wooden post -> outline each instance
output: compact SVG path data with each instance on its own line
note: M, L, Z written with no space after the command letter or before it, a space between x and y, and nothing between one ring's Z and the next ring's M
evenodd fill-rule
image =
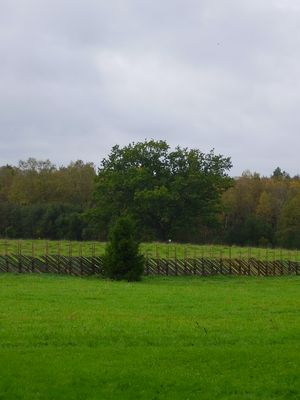
M92 257L93 271L93 275L97 274L96 273L95 257L95 243L93 243L92 246Z
M61 244L60 240L57 244L57 250L58 254L57 261L57 270L60 275L61 272L61 262L60 264L61 258Z
M186 247L184 247L183 257L184 259L184 269L186 275L187 273L187 262L186 251Z
M69 267L68 270L68 274L71 275L72 273L72 245L71 241L69 241L68 248L69 252L68 250L69 261L68 266Z
M83 276L83 266L82 251L82 242L80 242L79 245L79 254L80 270L80 276Z
M283 275L284 273L283 267L283 263L281 263L280 266L280 274Z
M157 270L157 274L160 275L160 253L158 248L156 248L156 260Z
M292 268L291 263L288 259L288 274L290 275L292 271Z
M250 275L251 269L250 265L251 265L252 254L252 250L251 246L250 249L248 246L248 275Z
M149 262L150 264L149 257L149 250L147 247L146 254L146 274L148 277L149 273Z
M18 242L18 265L19 273L22 273L22 247L20 239Z
M205 276L205 268L204 261L205 263L204 258L205 260L204 253L204 248L202 245L201 250L201 270L202 276Z
M49 270L48 257L48 250L49 252L48 246L48 242L46 239L45 244L45 263L46 271L48 274Z
M32 241L31 251L32 255L31 262L31 272L34 272L35 260L35 254L34 241Z
M222 276L223 274L223 251L221 248L220 253L220 272Z
M166 275L169 275L169 247L167 244L166 255Z
M6 240L5 243L5 252L6 268L6 272L9 272L9 268L8 255L8 244Z

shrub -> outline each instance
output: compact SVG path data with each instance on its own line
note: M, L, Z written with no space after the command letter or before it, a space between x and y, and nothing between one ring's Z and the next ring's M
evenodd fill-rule
M104 272L107 277L112 279L119 280L136 281L140 280L144 269L144 257L139 252L139 244L136 239L136 229L133 221L128 215L123 217L120 217L110 230L109 237L109 242L107 245L104 257Z

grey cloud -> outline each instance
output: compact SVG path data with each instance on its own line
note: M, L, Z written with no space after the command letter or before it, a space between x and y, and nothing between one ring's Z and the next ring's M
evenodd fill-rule
M117 0L111 2L95 0L78 1L38 0L0 0L0 115L1 163L14 163L30 156L49 158L59 164L79 158L98 163L116 142L122 145L146 138L166 139L170 144L202 148L205 152L214 147L217 152L232 156L234 165L233 174L240 174L245 168L268 174L278 165L294 174L300 172L297 164L298 156L300 118L297 109L300 98L298 71L300 27L299 23L300 9L293 0L240 1L200 0L171 0L159 1Z

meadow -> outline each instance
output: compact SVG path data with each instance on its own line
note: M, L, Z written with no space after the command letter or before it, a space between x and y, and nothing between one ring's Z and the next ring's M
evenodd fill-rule
M0 274L0 399L11 400L42 400L155 399L253 400L300 399L300 341L300 277L261 278L247 277L211 277L207 278L187 277L146 277L139 283L115 282L93 278L78 278L62 276Z
M290 250L279 248L268 248L246 247L219 245L200 245L192 244L170 243L155 242L151 243L141 243L141 251L146 257L178 259L207 257L212 258L230 258L245 259L254 258L260 260L281 260L300 261L300 252L297 250ZM88 256L99 256L104 254L106 242L91 242L40 240L10 240L0 239L0 255L21 253L24 255L36 255L55 254L79 256L79 255Z

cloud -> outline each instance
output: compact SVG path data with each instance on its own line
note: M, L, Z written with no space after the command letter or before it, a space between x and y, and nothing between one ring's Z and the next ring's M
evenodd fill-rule
M0 0L0 137L2 144L0 151L1 163L13 163L30 156L49 158L59 164L80 158L98 163L116 142L122 145L146 138L166 139L171 145L198 147L205 151L215 147L217 152L231 156L234 164L233 174L240 174L245 168L268 174L278 165L292 173L297 173L300 117L297 108L300 98L298 71L300 58L297 39L299 31L297 2L290 0L243 1L199 0L148 1L126 0L109 2L96 0L74 1Z

